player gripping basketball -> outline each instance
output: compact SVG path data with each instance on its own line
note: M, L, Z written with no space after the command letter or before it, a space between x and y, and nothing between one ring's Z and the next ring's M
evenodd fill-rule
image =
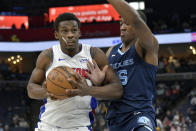
M124 88L124 93L121 99L111 101L108 108L107 117L107 121L110 131L156 131L155 111L153 105L153 100L155 96L155 88L156 74L158 62L158 43L156 39L150 30L142 19L144 18L143 14L139 13L135 10L124 0L108 0L113 6L121 16L120 25L121 37L122 43L110 48L107 53L108 59L109 57L109 62L113 69L117 72L122 84ZM97 66L94 66L89 63L89 70L91 74L89 76L92 81L96 84L100 84L104 76L104 72L100 70ZM103 74L101 76L97 74Z
M37 60L36 66L31 75L27 88L28 96L33 99L44 99L44 104L41 108L38 125L35 131L86 131L91 130L92 114L91 110L95 108L96 104L95 100L92 96L99 98L106 99L116 99L122 97L123 90L119 80L115 73L110 66L105 66L109 64L106 56L100 49L83 44L79 44L78 40L80 36L80 22L77 17L73 14L69 13L64 13L57 17L54 24L55 28L55 37L59 40L60 44L56 45L49 49L43 51L39 56ZM84 84L85 88L79 88L78 86L77 93L72 97L68 94L72 94L65 89L65 95L64 99L58 100L52 99L56 96L47 92L46 86L44 82L50 72L55 68L61 66L68 66L76 71L82 76L87 78L87 82ZM93 58L100 68L105 71L104 82L103 86L93 86L86 76L87 70L88 72L87 63L88 61L92 61ZM64 72L59 70L60 73Z

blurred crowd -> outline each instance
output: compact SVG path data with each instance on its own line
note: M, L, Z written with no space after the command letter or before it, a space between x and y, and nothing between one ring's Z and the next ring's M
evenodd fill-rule
M19 63L15 64L11 63L6 60L2 59L0 62L0 80L28 80L29 78L29 73L24 73L22 67L22 63Z
M165 57L161 56L159 59L158 73L171 73L188 72L195 72L196 70L196 57L195 55L191 55L187 57L177 58L173 56Z
M18 81L13 81L11 82L0 82L0 106L0 131L28 131L29 127L29 123L27 121L27 108L28 108L26 104L27 100L26 89L25 87L26 83L22 83Z
M161 16L157 14L156 16L154 13L154 17L156 18L151 18L149 15L150 19L150 20L152 19L152 21L148 22L151 29L152 29L153 33L159 33L157 34L164 33L168 33L185 32L191 32L196 30L196 24L195 26L196 20L196 16L194 15L181 15L178 13L171 13L173 14L169 14L166 16L162 16L163 18L159 17Z

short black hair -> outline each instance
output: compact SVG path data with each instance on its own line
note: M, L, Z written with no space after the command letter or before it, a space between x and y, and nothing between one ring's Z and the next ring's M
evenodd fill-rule
M144 22L147 23L147 18L143 11L139 10L138 9L138 13Z
M79 29L81 24L79 19L72 13L66 13L68 12L64 13L63 13L59 15L56 19L54 23L54 27L56 31L58 31L58 27L60 22L64 21L68 21L73 20L77 22Z

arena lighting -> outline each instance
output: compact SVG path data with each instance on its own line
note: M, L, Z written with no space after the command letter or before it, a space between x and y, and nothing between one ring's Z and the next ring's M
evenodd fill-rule
M18 55L17 54L17 58L20 58L22 56Z
M12 56L8 58L7 59L8 62L14 64L20 63L23 59L22 56L18 55L16 56Z
M8 58L8 62L12 61L11 60L11 58Z
M14 56L11 56L11 60L14 60Z
M50 48L54 45L59 44L59 42L57 41L42 41L40 42L0 42L0 51L3 52L30 52L41 51ZM163 34L155 35L155 36L158 40L159 44L173 44L188 43L195 42L195 38L194 40L192 36L193 33L176 33L174 34ZM113 46L121 42L121 38L119 37L108 37L106 38L100 38L84 39L80 39L79 42L83 44L87 44L91 45L95 47L99 47L100 48Z
M140 1L142 2L129 2L129 6L130 4L134 9L139 10L145 10L145 5L144 1Z
M196 50L194 50L196 49L192 50L193 54L196 55Z

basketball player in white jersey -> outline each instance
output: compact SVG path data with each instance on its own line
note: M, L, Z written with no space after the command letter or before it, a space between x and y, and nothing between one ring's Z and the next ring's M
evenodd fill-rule
M92 117L92 111L96 106L96 101L94 97L98 98L107 99L117 99L121 97L123 93L123 90L120 81L114 71L108 66L109 64L106 56L100 49L83 44L79 44L78 42L80 35L80 22L77 17L73 14L69 13L63 13L57 17L54 24L55 28L55 38L59 40L60 44L56 45L49 49L43 51L38 57L35 68L32 73L27 87L28 96L33 99L43 99L45 104L41 108L40 116L39 117L40 121L34 131L87 131L91 130L91 126L93 119L88 117ZM59 66L68 66L74 69L78 72L81 76L86 78L88 84L88 88L79 88L78 91L77 96L70 96L68 91L65 95L65 99L61 100L52 99L51 97L55 98L55 95L47 93L44 82L49 72L54 68ZM106 74L104 81L104 85L100 86L93 86L86 75L88 71L87 64L88 61L92 61L93 58L95 60L100 69L105 70Z

